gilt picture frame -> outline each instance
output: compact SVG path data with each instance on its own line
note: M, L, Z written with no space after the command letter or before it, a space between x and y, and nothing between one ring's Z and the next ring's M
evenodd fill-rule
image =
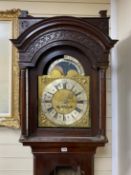
M19 9L11 9L13 10L1 11L0 12L0 46L1 50L0 51L0 126L18 128L20 127L19 102L19 77L18 58L18 53L16 49L12 44L10 40L10 39L15 38L17 38L19 31L18 18L21 12Z

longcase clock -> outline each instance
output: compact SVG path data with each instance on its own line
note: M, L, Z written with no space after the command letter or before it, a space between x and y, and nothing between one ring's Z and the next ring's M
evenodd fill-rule
M106 130L106 71L109 62L108 57L109 52L116 42L116 40L112 40L108 35L108 24L109 18L105 16L105 11L101 11L101 16L96 18L79 18L66 16L62 17L40 18L31 17L24 13L24 15L20 17L20 36L12 41L19 51L20 81L20 101L21 131L21 136L20 141L25 145L31 146L34 157L34 175L46 175L55 174L59 175L63 172L66 174L73 174L94 175L94 156L97 146L103 146L107 143Z

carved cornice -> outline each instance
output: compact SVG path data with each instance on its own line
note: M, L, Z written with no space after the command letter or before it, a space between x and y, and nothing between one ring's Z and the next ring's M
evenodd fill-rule
M93 47L93 52L100 57L101 55L101 49L102 49L98 43L93 41L92 39L88 37L88 38L82 34L77 32L64 30L63 31L59 30L60 31L56 31L48 33L44 35L43 35L34 41L27 50L28 55L30 59L33 57L33 56L39 49L52 42L58 41L62 41L64 40L68 41L68 40L73 42L77 42L82 45L88 48L88 49L92 49Z
M73 45L76 49L80 49L80 47L85 54L90 60L91 64L93 68L99 67L96 63L102 64L101 63L105 62L107 65L108 61L108 57L106 57L106 54L109 50L115 44L116 40L113 40L96 26L92 25L89 23L74 17L52 17L54 18L49 18L38 22L28 28L16 39L11 40L18 49L19 49L20 53L21 53L19 62L21 67L24 66L31 67L35 66L35 64L39 58L41 54L42 54L49 49L49 45L53 47L55 42L57 46L58 46L67 42L68 42L70 46ZM27 21L24 25L25 28L29 26Z
M57 28L65 29L70 29L74 31L74 27L76 32L77 31L89 36L93 36L94 38L94 40L98 40L98 41L102 46L108 50L116 43L116 40L111 40L111 38L107 35L102 32L98 27L90 24L91 23L85 22L87 20L81 20L77 18L73 17L51 17L53 18L48 18L44 20L42 20L35 24L30 27L17 38L17 40L12 40L18 49L21 49L21 47L24 47L23 44L29 42L26 40L32 40L36 35L40 34L44 34L43 31L57 30L55 29ZM26 45L25 46L26 48Z
M103 52L103 48L96 42L90 37L88 37L81 33L73 31L65 30L62 31L60 30L56 31L53 31L45 34L36 38L28 45L30 45L27 49L26 47L26 51L24 53L21 49L20 65L23 63L27 63L29 67L35 66L35 65L41 54L41 50L42 50L42 54L47 50L48 50L56 44L53 43L57 42L57 47L59 47L58 41L61 45L61 42L72 42L71 48L72 47L76 47L74 48L80 49L80 44L86 51L88 54L87 58L88 57L91 64L93 68L97 67L97 62L100 62L102 58L103 62L108 60L104 59ZM36 55L37 53L37 56L33 56Z

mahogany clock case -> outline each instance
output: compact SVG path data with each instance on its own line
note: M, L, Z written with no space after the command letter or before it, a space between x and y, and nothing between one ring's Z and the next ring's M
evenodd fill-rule
M48 175L55 174L54 171L58 175L66 166L66 173L69 169L70 175L72 171L76 174L94 175L94 156L97 146L103 146L107 142L106 131L106 71L109 61L109 50L113 47L117 40L112 40L108 35L109 24L109 19L106 15L105 11L100 12L101 17L91 18L81 18L65 16L66 17L37 18L29 16L24 10L19 18L20 24L20 35L17 39L13 39L12 41L19 51L20 81L20 106L21 128L21 136L20 141L25 145L31 146L34 157L34 175ZM89 107L90 109L89 114L91 119L91 123L90 127L79 128L76 127L72 128L66 127L56 128L38 127L38 77L42 75L46 75L50 66L57 60L58 60L66 55L68 55L75 58L82 66L86 76L90 76L89 91Z
M54 142L72 142L85 143L97 145L104 145L107 141L105 130L106 130L106 70L108 66L109 61L108 57L109 51L113 46L116 42L116 40L112 40L108 35L109 19L103 12L101 17L95 18L81 18L65 16L65 17L37 18L29 16L24 11L19 19L20 21L20 36L16 39L11 40L19 50L20 81L20 110L22 134L21 141L25 144L32 142ZM46 75L49 67L54 61L64 56L64 55L68 55L73 57L77 59L82 65L86 75L90 76L90 108L91 128L42 128L38 127L38 76L42 75Z

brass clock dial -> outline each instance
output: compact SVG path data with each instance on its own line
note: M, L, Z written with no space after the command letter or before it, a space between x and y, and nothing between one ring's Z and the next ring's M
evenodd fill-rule
M42 110L43 112L50 121L56 124L63 125L68 125L72 124L77 121L81 119L81 117L85 114L87 107L87 98L86 93L83 87L77 82L71 79L70 79L64 78L66 79L57 79L47 85L42 95Z
M53 77L51 76L43 76L39 77L39 126L42 127L90 127L89 110L89 77L82 76L70 77L70 74L66 76Z

